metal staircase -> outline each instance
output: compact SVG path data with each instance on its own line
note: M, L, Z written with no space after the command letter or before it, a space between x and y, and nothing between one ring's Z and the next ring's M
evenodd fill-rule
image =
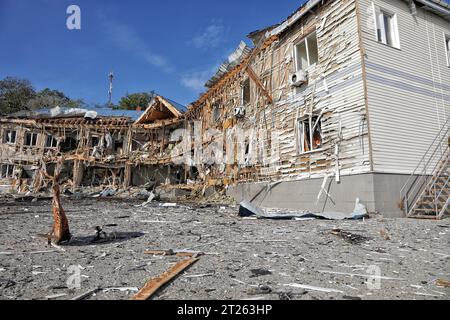
M450 215L450 152L449 148L450 142L449 132L450 126L450 118L449 118L419 163L417 167L407 181L401 191L402 204L406 214L410 218L441 219Z

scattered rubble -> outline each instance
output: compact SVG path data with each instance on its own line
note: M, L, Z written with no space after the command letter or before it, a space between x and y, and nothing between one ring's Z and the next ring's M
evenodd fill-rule
M447 245L450 228L450 220L438 222L421 220L373 218L362 220L303 220L290 222L275 220L250 220L239 217L239 206L211 203L200 204L178 201L176 206L162 206L157 201L141 208L142 200L124 200L116 197L75 199L62 195L61 201L70 224L73 237L70 242L51 247L37 234L53 222L51 201L27 202L16 202L10 197L0 198L0 229L5 231L0 234L0 299L41 299L128 300L144 288L148 279L168 280L164 288L151 287L143 296L152 299L278 299L286 300L309 299L448 299L450 293L448 283L449 258ZM202 257L187 270L181 271L172 278L166 276L158 278L177 264L196 255ZM73 267L77 270L81 281L79 289L69 289L68 283ZM106 233L100 241L95 241L97 225ZM367 287L370 280L381 282L381 290ZM380 236L380 230L389 230L390 242ZM140 223L144 221L175 221L178 223ZM380 275L368 272L375 267L379 267Z

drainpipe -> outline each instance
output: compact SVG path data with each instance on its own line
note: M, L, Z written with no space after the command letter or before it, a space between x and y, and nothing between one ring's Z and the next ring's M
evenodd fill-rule
M427 0L416 0L416 1L433 9L442 13L442 14L450 16L450 9L445 7L441 5L439 5L431 1Z

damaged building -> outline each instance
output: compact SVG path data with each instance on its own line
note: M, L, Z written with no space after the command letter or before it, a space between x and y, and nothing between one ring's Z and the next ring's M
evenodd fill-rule
M33 192L37 193L48 188L56 166L61 163L60 181L64 182L64 189L74 192L83 187L95 187L126 188L133 185L183 183L184 174L179 174L167 159L174 143L170 140L172 130L179 125L186 107L157 95L145 111L114 110L107 108L95 108L90 110L57 108L17 113L1 119L0 148L1 178L4 185L9 185L19 193Z
M64 161L63 173L72 191L84 186L111 186L115 188L144 185L164 185L189 190L195 185L204 189L224 190L238 201L246 200L267 208L281 208L321 212L328 211L351 212L358 198L370 212L379 212L389 216L418 216L441 217L449 211L448 137L450 104L450 5L440 0L309 0L283 22L248 34L252 47L242 42L207 83L207 91L187 108L158 95L145 111L123 111L102 115L96 112L41 114L1 118L0 147L1 178L12 182L14 188L20 192L37 191L48 183L43 172L51 173L58 161Z
M450 5L441 1L387 1L379 0L319 1L310 0L282 23L249 34L255 48L251 49L242 43L207 84L209 90L191 105L186 117L192 127L197 120L203 139L200 144L218 150L223 146L223 162L212 167L205 164L206 180L212 185L227 184L229 194L240 200L252 200L264 207L309 210L314 212L335 211L351 212L358 197L370 210L390 216L441 216L448 212L448 137L450 106L450 64L449 51ZM203 134L211 128L219 131L218 135ZM434 194L426 193L433 188Z

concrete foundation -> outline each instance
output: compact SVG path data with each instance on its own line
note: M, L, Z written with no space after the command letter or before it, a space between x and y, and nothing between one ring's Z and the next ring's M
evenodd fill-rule
M353 212L357 197L366 206L369 212L376 212L388 217L405 217L399 206L400 200L400 191L409 176L408 175L386 174L370 173L341 177L341 183L336 183L334 177L330 177L325 187L329 197L324 191L318 199L324 179L313 179L283 182L275 186L268 192L264 191L254 199L254 203L265 208L280 208L300 210L308 210L314 212L335 211L347 213ZM257 195L269 183L253 183L229 187L228 195L235 198L239 202L245 200L249 201Z

